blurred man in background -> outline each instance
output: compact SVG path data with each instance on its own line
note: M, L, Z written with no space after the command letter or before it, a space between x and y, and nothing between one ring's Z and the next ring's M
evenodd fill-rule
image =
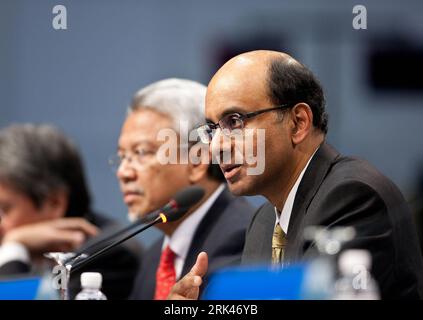
M90 198L80 157L76 147L56 128L46 125L16 125L0 130L0 214L1 218L0 229L0 276L7 276L37 271L43 260L43 253L55 251L70 252L79 248L91 237L100 233L104 229L118 227L113 221L92 211ZM140 247L133 242L116 249L72 274L70 280L71 297L80 289L79 276L83 271L97 271L103 274L103 289L109 299L124 299L130 293L135 275L139 265Z
M372 271L380 287L381 297L387 299L417 299L423 297L423 263L410 211L402 195L395 185L366 161L342 156L332 147L325 142L327 127L327 118L323 91L317 79L306 67L288 55L272 51L253 51L234 57L221 67L211 80L207 89L206 108L207 124L200 128L216 155L229 154L232 165L220 164L230 189L236 195L264 195L269 201L255 215L248 230L242 261L249 264L259 262L272 263L277 265L291 263L314 257L317 253L315 244L304 240L304 231L307 226L323 226L328 228L350 226L355 228L356 238L345 246L369 250L373 258ZM248 175L249 163L234 164L233 158L241 151L232 139L223 139L224 135L233 136L248 129L257 133L258 129L265 129L265 169L262 175ZM207 269L207 254L201 253L190 273L174 286L170 299L198 298L197 286L201 284L201 276Z
M183 130L187 134L204 121L204 112L205 86L192 81L180 79L167 79L152 84L142 89L135 94L126 120L121 130L116 161L118 177L125 202L132 217L142 217L166 204L174 194L188 186L197 185L205 189L205 195L199 204L190 209L181 220L156 226L165 234L147 252L143 261L132 297L134 299L165 299L172 285L189 270L199 252L206 250L209 254L209 273L219 268L240 263L246 228L255 209L243 198L236 198L229 193L218 165L209 164L209 153L206 145L206 160L196 164L191 159L195 152L192 143L184 144ZM170 142L180 157L176 162L163 162L160 158L160 148L164 146L163 133L169 134L169 130L175 133L176 140ZM181 161L185 146L188 153L187 162Z

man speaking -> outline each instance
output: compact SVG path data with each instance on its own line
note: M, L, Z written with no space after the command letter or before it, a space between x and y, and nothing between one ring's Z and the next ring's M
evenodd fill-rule
M199 129L204 140L208 140L213 154L232 159L232 164L220 164L232 194L238 195L264 195L269 201L255 215L248 229L243 254L243 263L263 262L276 263L295 262L311 256L315 250L314 246L304 243L303 232L307 226L318 225L330 228L337 226L353 226L356 231L356 238L348 246L370 250L373 260L372 272L379 285L382 298L393 299L403 298L416 299L423 297L422 280L423 265L410 212L402 195L395 185L366 161L342 156L324 141L328 124L323 91L315 76L303 65L285 53L269 51L253 51L234 57L221 67L209 83L206 98L206 109L207 123ZM248 174L250 167L247 162L235 164L234 159L242 151L237 134L244 134L248 130L257 136L258 130L265 130L265 140L256 139L255 151L260 143L265 143L265 169L261 175ZM192 270L171 289L170 299L197 299L202 275L207 271L207 253L199 253Z

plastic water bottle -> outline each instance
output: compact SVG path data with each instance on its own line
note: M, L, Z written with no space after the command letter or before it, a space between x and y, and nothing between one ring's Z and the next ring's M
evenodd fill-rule
M349 249L341 253L338 262L341 277L336 281L334 299L337 300L380 300L380 295L376 281L372 277L369 271L371 267L371 256L368 250Z
M75 298L75 300L107 300L106 296L100 291L102 283L102 274L95 272L86 272L81 274L81 279L80 277L81 282L82 290Z

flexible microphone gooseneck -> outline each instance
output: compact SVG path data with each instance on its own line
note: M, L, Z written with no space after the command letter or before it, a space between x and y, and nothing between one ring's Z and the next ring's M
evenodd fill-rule
M155 210L144 217L138 219L129 225L123 228L116 231L105 237L98 236L93 238L91 242L84 246L74 252L76 254L64 262L65 265L76 258L84 254L89 254L93 252L97 251L98 247L103 246L113 240L131 230L144 224L149 223L155 220L158 216L161 210ZM164 208L168 207L166 205ZM162 210L165 211L167 210Z
M71 267L71 273L79 269L84 265L118 245L151 227L157 224L171 222L178 220L193 206L201 200L205 192L201 187L195 186L191 186L177 193L172 200L170 200L168 204L162 208L154 220L144 225L112 243L104 247L100 250L88 255L84 252L79 253L69 261L65 262L64 264ZM134 228L139 225L132 224L101 241L101 243L107 242L114 238L116 238L121 235ZM99 243L95 243L84 250L99 245Z

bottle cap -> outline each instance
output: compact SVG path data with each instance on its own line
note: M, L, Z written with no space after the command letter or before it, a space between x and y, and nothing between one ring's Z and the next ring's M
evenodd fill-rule
M338 263L340 271L344 274L350 274L354 272L354 268L358 266L363 267L370 271L371 263L371 257L370 252L366 250L356 249L349 249L342 252L339 258Z
M102 284L102 277L101 273L95 272L85 272L83 273L82 273L80 278L81 282L81 286L84 288L100 289Z

